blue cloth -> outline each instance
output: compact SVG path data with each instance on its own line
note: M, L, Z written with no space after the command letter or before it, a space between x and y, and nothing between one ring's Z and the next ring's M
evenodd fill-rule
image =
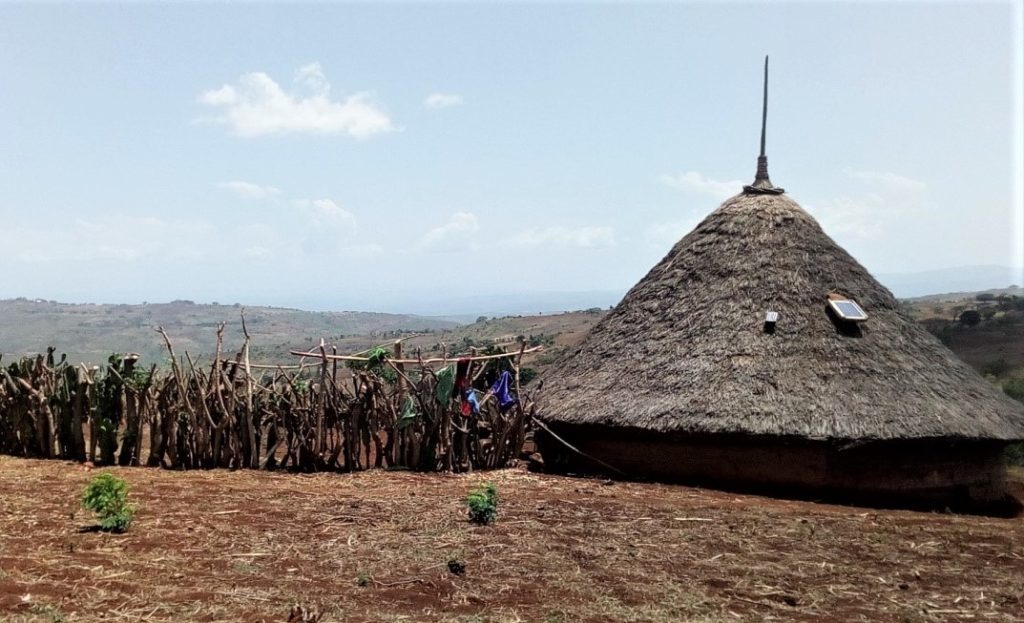
M465 393L465 399L469 404L472 410L472 414L480 414L480 407L479 402L475 394L475 390L471 389L467 389Z
M502 372L499 378L492 386L490 391L498 401L500 410L503 412L516 403L519 400L511 394L510 387L512 376L508 370Z

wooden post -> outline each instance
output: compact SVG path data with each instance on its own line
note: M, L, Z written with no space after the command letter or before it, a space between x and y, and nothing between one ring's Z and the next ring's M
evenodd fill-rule
M85 410L87 405L88 377L81 369L77 367L73 369L76 382L74 389L74 396L72 410L71 430L72 438L72 452L74 460L85 461L86 457L85 443L83 430Z
M250 336L247 329L243 308L241 312L241 320L244 337L243 350L243 355L246 389L245 416L243 424L248 442L248 467L256 469L260 466L260 449L258 444L253 411L253 380L251 372L250 355Z

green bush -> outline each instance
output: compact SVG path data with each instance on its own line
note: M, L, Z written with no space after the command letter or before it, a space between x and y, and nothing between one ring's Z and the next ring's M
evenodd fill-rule
M99 520L99 526L101 530L119 533L124 532L130 525L137 507L127 501L129 486L124 480L109 473L101 473L93 478L83 493L82 506L96 514Z
M536 378L538 373L534 368L528 367L522 367L520 370L520 381L521 385L526 385Z
M1003 384L1003 392L1013 399L1024 402L1024 379L1015 378L1007 381Z
M1018 443L1007 446L1005 454L1006 454L1006 459L1008 464L1014 466L1024 466L1024 443Z
M465 501L468 508L468 515L471 522L481 525L487 525L491 523L496 519L497 513L497 508L499 500L497 488L493 483L488 482L470 492Z
M1010 397L1019 401L1024 402L1024 379L1016 378L1006 381L1003 385L1003 391ZM1007 446L1006 453L1007 462L1011 465L1024 466L1024 443L1018 443Z
M390 357L391 352L384 348L378 346L366 352L367 362L362 362L352 361L347 363L349 368L355 370L366 370L376 375L390 385L394 385L398 379L398 373L385 361Z
M1010 370L1011 367L1005 358L1000 358L984 363L981 367L981 371L983 375L989 375L997 377L1001 376Z
M982 318L981 314L976 310L970 309L972 310L966 310L961 313L959 317L959 321L962 325L969 326L976 326L981 322Z

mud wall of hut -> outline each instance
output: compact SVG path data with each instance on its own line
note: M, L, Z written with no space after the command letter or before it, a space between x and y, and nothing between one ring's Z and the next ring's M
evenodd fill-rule
M782 492L866 502L905 503L910 498L925 505L934 502L983 502L1000 500L1005 492L1005 464L1003 453L1005 444L997 442L931 439L878 441L850 443L736 435L692 435L552 424L552 431L565 441L559 441L546 431L538 431L536 440L547 470L567 472L617 472L624 476L773 493ZM568 450L566 443L578 450Z

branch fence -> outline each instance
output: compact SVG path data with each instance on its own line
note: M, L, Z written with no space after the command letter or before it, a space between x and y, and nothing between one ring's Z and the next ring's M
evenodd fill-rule
M169 356L170 370L141 367L136 355L112 356L107 367L86 367L55 359L54 350L0 367L0 452L11 455L84 461L104 464L160 466L174 469L223 468L356 471L375 467L457 472L509 466L520 453L536 406L519 385L519 368L525 349L496 356L468 357L469 382L480 387L503 368L512 374L515 403L502 407L489 391L480 390L479 409L465 416L459 391L448 392L433 368L456 360L403 359L401 340L386 355L379 348L373 357L340 356L321 345L318 353L301 353L300 366L253 366L249 360L250 338L243 319L244 344L234 357L222 357L224 324L218 328L216 352L209 365L198 364L191 356L176 357L169 336L160 328Z

